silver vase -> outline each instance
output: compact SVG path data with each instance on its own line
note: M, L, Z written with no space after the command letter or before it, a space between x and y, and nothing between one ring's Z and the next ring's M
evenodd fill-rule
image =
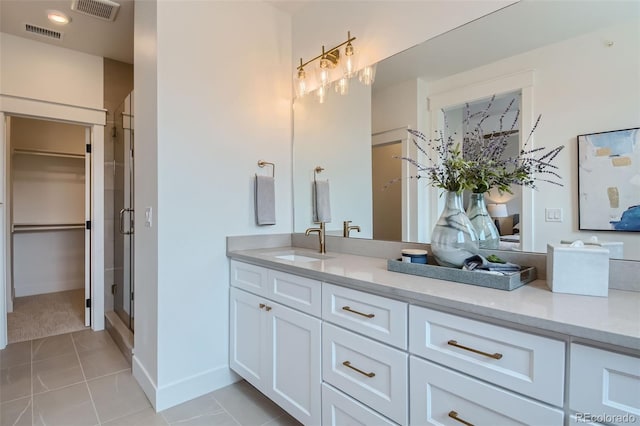
M431 247L434 257L437 263L442 266L460 268L463 264L464 260L478 253L479 248L477 235L472 225L463 208L462 195L455 192L446 192L446 198L445 207L432 232Z
M475 229L479 242L479 247L482 249L498 249L500 238L499 232L493 220L488 213L483 193L472 193L470 199L466 214Z

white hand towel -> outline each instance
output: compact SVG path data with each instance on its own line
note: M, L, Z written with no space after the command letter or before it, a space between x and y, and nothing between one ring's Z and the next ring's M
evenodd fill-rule
M314 182L313 189L314 209L313 222L331 222L330 194L329 183L328 181L318 181L320 180Z
M256 176L255 187L255 207L256 221L257 225L275 225L275 178L268 176Z

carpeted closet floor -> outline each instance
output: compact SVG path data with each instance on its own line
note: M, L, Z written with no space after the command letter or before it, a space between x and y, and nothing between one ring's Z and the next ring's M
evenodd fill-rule
M24 341L76 331L84 329L84 289L15 298L13 312L7 315L8 323L8 342L12 343Z

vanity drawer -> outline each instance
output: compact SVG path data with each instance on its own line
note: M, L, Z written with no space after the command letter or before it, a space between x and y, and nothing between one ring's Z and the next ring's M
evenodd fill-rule
M369 426L373 425L388 426L395 426L396 424L341 392L330 386L325 383L322 386L322 425L327 426L342 426L346 425L353 426Z
M268 297L285 305L320 318L321 312L321 293L322 289L320 281L315 280L279 271L268 270Z
M411 353L518 392L558 406L563 406L565 351L564 342L449 314L411 305L409 314L410 322L409 348Z
M402 349L407 349L407 315L408 307L406 303L323 282L322 307L322 313L323 319L367 336Z
M323 380L332 385L398 423L407 424L408 370L407 354L398 350L350 332L324 322L323 327L322 352Z
M268 293L267 284L267 269L259 266L241 262L235 260L231 260L230 265L230 282L232 286L237 287L258 295L266 297Z
M596 416L607 415L606 423L618 424L629 423L630 416L638 419L640 411L640 358L629 356L578 344L572 344L570 358L570 385L569 389L570 409L579 413L586 413Z
M458 426L462 424L485 425L499 425L503 426L528 424L533 425L563 425L564 414L561 410L507 391L470 377L415 357L411 356L410 363L411 375L410 425L443 425Z

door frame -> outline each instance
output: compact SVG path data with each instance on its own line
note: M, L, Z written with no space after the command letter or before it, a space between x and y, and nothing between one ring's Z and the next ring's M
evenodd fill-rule
M90 252L91 312L91 328L96 331L104 329L104 170L104 128L106 124L106 110L0 94L0 148L2 152L2 165L6 164L5 118L9 115L23 116L30 118L61 121L84 126L88 128L92 145L90 158L91 170L90 200L91 224ZM0 277L0 350L7 345L7 291L10 287L4 273ZM0 244L0 251L6 253L7 242L11 235L4 235ZM7 271L7 256L2 254L0 269ZM6 167L2 167L4 186L8 181ZM0 226L6 230L6 214Z

